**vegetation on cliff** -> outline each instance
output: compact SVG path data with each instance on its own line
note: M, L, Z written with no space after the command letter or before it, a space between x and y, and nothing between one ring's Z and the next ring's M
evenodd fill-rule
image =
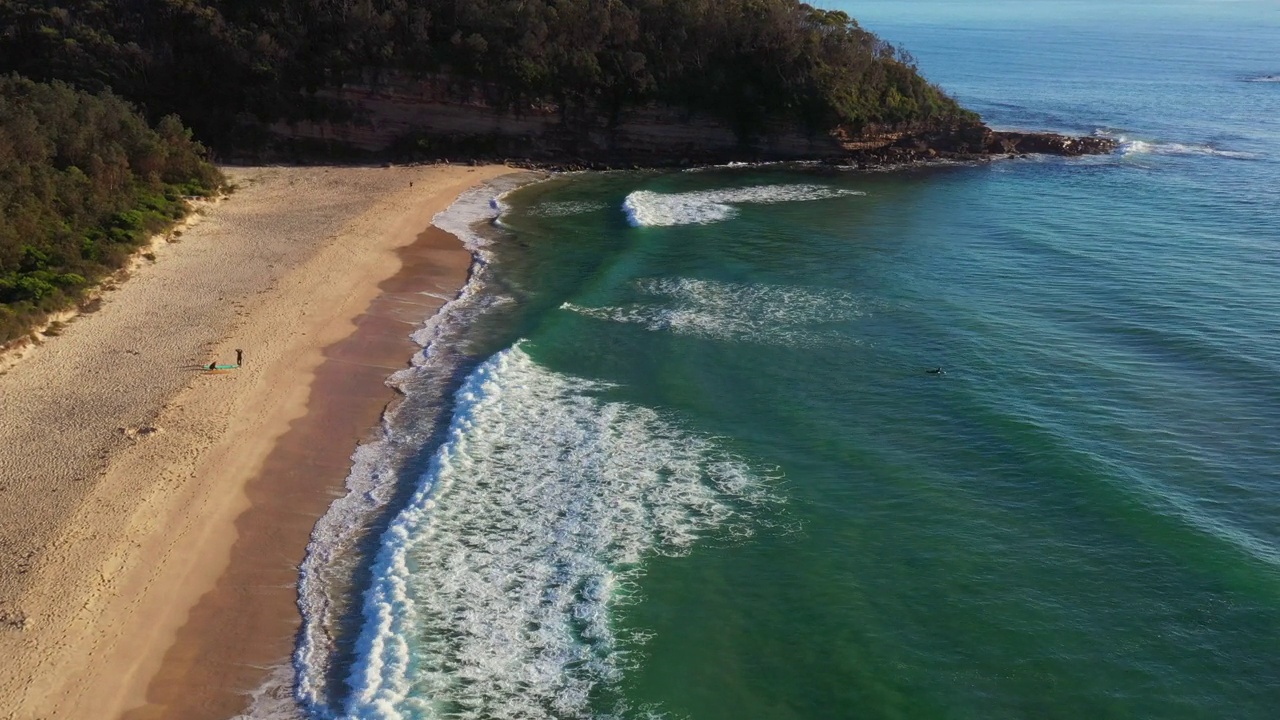
M43 80L59 79L93 91L109 88L144 107L155 118L176 112L195 128L198 136L224 150L247 146L263 120L322 116L334 110L315 99L314 91L381 68L446 79L460 98L482 93L489 103L515 113L533 107L557 107L568 126L613 122L628 108L658 103L723 119L746 138L778 123L824 132L841 125L853 132L870 125L977 119L919 75L910 56L867 32L843 12L821 10L794 0L261 0L250 4L226 0L0 0L0 68Z
M0 344L19 337L48 313L73 305L93 281L122 266L137 246L151 234L163 229L188 212L185 197L210 194L220 186L221 176L205 159L205 151L175 117L165 117L153 129L130 104L109 93L90 94L59 83L39 83L12 75L0 77Z

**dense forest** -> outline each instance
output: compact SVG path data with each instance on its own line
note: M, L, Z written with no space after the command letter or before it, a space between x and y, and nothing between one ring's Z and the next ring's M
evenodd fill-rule
M499 112L558 111L565 129L616 125L629 109L662 106L721 120L745 141L778 125L822 134L838 128L854 135L871 125L976 123L977 118L920 76L910 56L866 31L847 15L788 0L81 0L0 0L0 344L20 334L47 311L73 303L94 279L117 267L144 236L184 213L182 197L210 192L220 182L203 146L225 154L260 153L271 139L266 129L274 120L333 119L345 110L317 91L388 71L442 81L458 99L480 99Z
M187 213L186 197L209 194L220 186L219 172L205 160L205 151L175 117L165 117L153 128L126 101L108 93L91 94L60 83L38 83L15 76L0 77L0 345L22 335L49 312L73 305L96 279L121 266L140 243Z
M566 123L615 121L628 108L657 103L717 117L747 135L776 120L818 131L940 119L977 119L919 75L910 56L866 31L845 13L818 9L794 0L256 0L0 0L0 68L40 80L58 79L91 91L110 89L145 108L153 119L176 113L195 129L198 138L223 152L246 149L260 141L263 121L320 117L334 109L316 100L315 91L381 69L451 78L460 96L482 92L494 106L515 112L534 106L558 108Z

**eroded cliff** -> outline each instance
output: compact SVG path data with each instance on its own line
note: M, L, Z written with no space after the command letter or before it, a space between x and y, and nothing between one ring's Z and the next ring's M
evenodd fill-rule
M1072 155L1104 153L1114 150L1114 141L1105 138L1065 136L1051 133L997 132L980 123L968 122L851 128L840 125L826 132L809 132L796 126L773 123L758 132L746 133L714 118L657 105L620 112L614 117L569 117L552 105L513 111L502 110L485 101L482 90L462 94L443 77L418 79L385 75L318 92L315 98L328 106L330 119L283 121L271 125L271 133L288 147L341 149L413 159L502 159L571 167L663 166L751 161L814 160L840 164L879 165L945 159L966 159L1033 153Z

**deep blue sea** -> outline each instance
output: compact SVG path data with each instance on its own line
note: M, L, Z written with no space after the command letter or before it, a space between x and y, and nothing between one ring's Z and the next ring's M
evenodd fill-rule
M512 189L514 180L472 194L438 220L470 242L482 260L466 293L419 333L426 350L395 381L406 393L379 440L358 451L348 496L320 524L304 571L298 695L314 718L664 718L698 720L1211 718L1273 720L1280 716L1280 2L1129 0L954 2L887 0L838 4L883 38L907 47L925 74L997 127L1112 135L1121 149L1109 157L1026 159L874 172L779 166L569 175Z

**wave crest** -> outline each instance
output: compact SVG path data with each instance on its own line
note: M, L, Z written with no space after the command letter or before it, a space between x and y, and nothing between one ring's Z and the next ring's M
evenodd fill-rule
M661 193L645 190L634 191L625 198L622 207L632 227L661 227L698 224L710 224L731 219L739 213L734 204L769 204L820 200L849 196L866 195L862 192L815 185L774 185L680 193Z
M698 538L712 532L750 532L749 508L774 501L765 480L710 439L686 432L657 411L624 403L599 401L594 394L608 386L555 373L541 367L517 346L496 355L473 372L459 392L450 431L413 498L385 533L364 608L365 626L352 675L348 715L355 718L393 720L434 716L441 707L457 718L589 718L592 696L615 685L628 664L626 647L644 640L616 629L611 610L635 597L633 584L647 556L685 554Z
M1189 156L1210 156L1243 160L1251 160L1258 159L1258 155L1248 152L1223 149L1210 144L1190 144L1136 139L1128 136L1107 131L1097 131L1096 135L1115 138L1117 145L1116 153L1121 156L1144 155Z
M245 718L289 718L277 701L291 690L301 717L332 718L338 690L327 682L329 670L339 652L335 630L344 611L346 572L357 559L359 540L393 496L396 476L403 461L429 440L434 425L423 418L436 416L440 400L463 359L454 349L457 340L475 318L510 300L487 290L488 240L476 229L481 223L494 222L505 206L503 197L529 182L526 176L506 176L463 193L453 204L433 218L434 225L457 236L473 255L472 273L461 291L410 336L422 349L411 361L411 366L393 373L387 383L403 391L406 397L385 414L377 438L360 445L352 455L352 465L346 480L347 493L335 500L314 527L300 571L298 605L303 621L294 653L292 682L281 686L283 675L273 675L254 695L272 702L255 701Z
M866 301L851 293L835 290L815 290L791 286L726 283L686 278L641 280L635 284L640 291L661 301L617 306L587 307L565 302L562 309L602 320L641 325L647 329L712 339L803 346L811 346L849 340L846 333L825 333L815 326L857 319L869 313Z

